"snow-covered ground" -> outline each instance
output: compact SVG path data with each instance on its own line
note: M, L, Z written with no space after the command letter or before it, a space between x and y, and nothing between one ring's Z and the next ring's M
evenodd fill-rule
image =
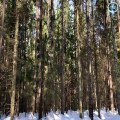
M42 120L90 120L90 118L88 116L88 111L85 111L84 114L84 118L82 119L79 118L79 112L77 111L73 111L69 110L68 112L63 115L58 112L55 113L51 111L51 112L47 114L47 116L42 118ZM117 113L117 112L112 113L111 111L107 112L103 109L102 111L101 109L101 119L96 116L98 115L97 111L94 111L94 120L120 120L120 117ZM27 114L23 113L21 113L20 112L19 117L15 116L15 120L38 120L38 115L36 114L33 115L32 113L25 113ZM7 116L7 117L4 115L2 115L0 119L1 120L10 120L10 116Z

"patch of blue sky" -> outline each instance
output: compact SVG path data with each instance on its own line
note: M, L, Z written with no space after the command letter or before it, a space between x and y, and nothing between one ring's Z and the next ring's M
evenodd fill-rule
M70 9L74 10L72 9L74 9L74 4L72 0L69 0ZM56 10L57 6L59 6L59 0L54 0L54 7Z
M96 1L98 0L93 0L92 3L94 6L96 5Z
M56 10L59 0L58 2L58 0L54 0L54 6Z

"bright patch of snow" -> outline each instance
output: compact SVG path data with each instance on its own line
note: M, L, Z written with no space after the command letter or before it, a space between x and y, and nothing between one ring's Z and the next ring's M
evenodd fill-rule
M60 112L58 112L58 111L54 113L53 111L49 112L46 116L47 117L43 117L42 120L90 120L88 111L87 109L84 113L84 117L83 119L79 118L79 113L78 111L74 111L70 110L66 113L63 114L65 115L60 114ZM111 111L106 112L103 108L101 111L101 118L102 119L98 118L98 112L96 111L94 111L94 120L120 120L120 116L117 114L117 112L112 113ZM34 114L34 115L31 113L20 113L19 116L15 116L15 120L38 120L38 114ZM10 120L10 116L7 116L7 117L4 115L2 115L0 119L1 120Z

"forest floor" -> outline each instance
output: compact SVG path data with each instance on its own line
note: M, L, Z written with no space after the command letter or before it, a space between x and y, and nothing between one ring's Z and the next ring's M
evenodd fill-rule
M84 114L84 118L82 119L79 118L79 112L75 111L71 111L69 110L68 112L63 115L59 114L59 112L53 113L55 112L51 112L47 114L47 116L42 118L42 120L90 120L90 118L88 116L88 111L85 111ZM94 120L120 120L120 116L117 114L117 111L113 113L110 111L106 112L103 108L103 110L101 110L101 119L96 116L98 115L97 111L94 111ZM21 113L20 112L19 117L15 116L15 120L38 120L38 115L36 114L33 115L32 113L25 113L27 114L23 113ZM4 114L3 116L1 116L0 120L10 120L10 116L7 116L7 118Z

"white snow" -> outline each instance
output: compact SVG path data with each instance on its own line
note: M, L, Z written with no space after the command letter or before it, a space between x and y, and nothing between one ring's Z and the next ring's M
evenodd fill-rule
M53 111L49 112L46 116L47 117L43 117L42 120L90 120L88 113L88 111L87 109L84 113L84 117L83 119L79 118L79 113L78 111L74 111L70 110L65 113L63 114L65 115L60 114L60 112L58 112L58 111L54 113ZM116 113L118 112L116 110L113 114L111 111L106 112L105 109L102 109L101 112L101 118L102 119L98 118L98 112L96 111L94 111L94 120L120 120L120 116ZM37 113L33 115L32 113L20 113L19 116L15 116L15 120L38 120L38 115ZM0 118L0 120L10 120L10 116L1 115L3 116Z

